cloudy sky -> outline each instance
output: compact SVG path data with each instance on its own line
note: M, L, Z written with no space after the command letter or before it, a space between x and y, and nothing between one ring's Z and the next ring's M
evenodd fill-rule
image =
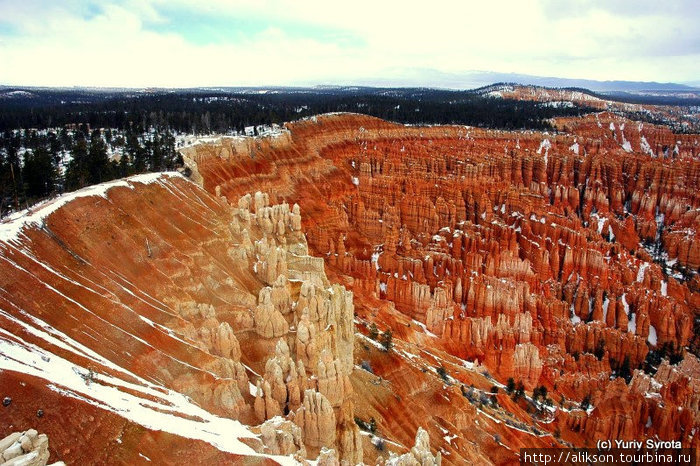
M475 70L587 79L674 82L700 82L700 11L695 0L557 0L419 1L359 0L342 2L315 0L111 0L98 1L0 0L0 84L68 86L171 87L243 85L402 84L408 79L439 87L441 76L457 76Z

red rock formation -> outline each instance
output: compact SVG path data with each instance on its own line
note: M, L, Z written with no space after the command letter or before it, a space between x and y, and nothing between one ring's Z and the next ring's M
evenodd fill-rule
M122 414L128 421L179 435L202 438L225 450L264 458L264 454L292 453L315 458L320 447L335 448L341 460L354 463L362 460L362 450L350 406L343 404L353 396L348 377L353 368L353 294L327 281L322 260L309 257L297 210L285 204L270 206L265 195L245 196L233 207L180 177L161 178L147 175L78 192L66 207L47 206L3 226L0 258L3 262L0 351L4 370L26 372L46 379L48 389L94 403L99 407ZM212 413L253 425L277 416L286 416L301 429L285 427L279 436L263 424L259 439L249 449L234 436L255 439L255 433L230 420L230 442L217 445L215 427L207 428ZM293 329L302 323L316 338L303 349ZM166 452L160 452L159 462L171 462ZM66 419L64 429L82 419ZM290 355L303 354L306 364ZM65 448L61 436L56 448ZM103 391L110 386L115 396Z
M512 133L461 127L406 127L359 115L326 115L289 124L279 137L231 138L184 148L182 154L204 191L181 179L111 188L104 197L80 197L2 244L0 286L3 351L31 343L84 369L77 378L114 384L113 377L126 377L140 394L166 410L157 393L184 393L208 411L260 427L244 430L250 455L282 454L320 458L320 463L377 461L407 454L415 440L420 446L413 459L441 457L444 463L512 464L518 461L513 452L524 446L591 445L599 438L666 438L697 447L698 370L690 352L677 367L663 362L654 378L640 373L650 352L689 346L700 300L697 290L700 162L696 135L676 135L661 127L634 123L608 112L556 121L560 134ZM528 391L544 385L554 406L550 409L526 394L507 395L502 385L511 377ZM391 352L363 334L374 336L371 323L394 338ZM72 339L64 345L37 334L41 328L53 328ZM354 418L377 423L374 434L361 435ZM96 357L76 344L92 349L98 336L105 342ZM434 439L429 454L422 435L415 436L420 426Z
M184 149L185 158L195 165L206 189L217 187L230 200L257 186L275 186L276 200L299 204L311 250L329 265L332 274L352 289L362 317L396 327L399 314L419 323L440 339L432 343L463 359L480 361L503 383L510 376L530 389L538 385L557 385L565 398L580 401L587 395L602 403L601 394L611 393L590 417L561 412L562 421L582 432L571 439L590 441L598 435L623 436L641 431L621 419L614 411L638 403L624 382L608 380L624 365L631 370L642 366L649 351L668 343L683 346L690 342L698 297L683 281L697 272L696 243L700 159L697 135L675 135L661 127L627 121L608 112L555 122L569 134L508 133L460 127L404 127L357 115L332 115L290 124L281 139L261 142L251 160L248 148L235 140L223 140L219 146L199 145ZM644 428L643 435L652 436L657 428ZM312 339L303 328L303 339Z

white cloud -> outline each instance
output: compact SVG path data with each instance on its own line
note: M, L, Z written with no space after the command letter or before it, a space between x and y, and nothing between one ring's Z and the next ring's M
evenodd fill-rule
M164 86L303 84L327 82L341 83L376 77L391 78L404 69L430 69L453 73L475 69L577 78L679 81L697 79L700 54L693 13L683 16L671 7L673 15L641 14L629 15L577 1L567 14L563 9L555 15L546 0L494 1L484 3L436 1L426 3L361 0L339 7L336 2L276 0L214 0L201 7L190 1L140 0L102 4L99 14L85 15L84 2L75 0L66 7L53 6L40 11L38 4L0 2L0 18L19 32L0 36L0 83L32 85ZM271 26L234 42L203 45L194 45L177 32L157 33L144 26L169 20L162 12L166 6L231 18L251 18ZM315 37L314 28L337 32L339 36L357 38L357 44L332 40L333 33ZM283 25L309 26L309 34L288 33ZM676 45L662 31L678 31Z

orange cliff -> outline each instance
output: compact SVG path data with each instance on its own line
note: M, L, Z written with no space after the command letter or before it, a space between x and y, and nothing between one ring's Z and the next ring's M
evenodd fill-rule
M211 195L178 174L147 174L88 188L47 202L0 224L0 359L3 432L7 434L35 427L50 437L50 457L73 465L107 462L139 463L148 460L161 464L235 462L244 457L249 464L292 464L318 458L320 464L355 464L362 461L364 441L354 420L353 370L354 333L352 293L326 279L323 260L309 256L298 206L270 204L266 194L243 195L234 206ZM426 432L402 449L392 448L395 453L432 458Z
M246 461L291 464L313 458L326 465L392 461L455 464L517 464L519 448L594 444L600 438L680 440L684 446L697 447L699 362L685 347L693 347L699 302L696 254L699 166L696 138L604 113L556 121L560 134L492 131L467 127L410 127L355 114L324 115L286 125L277 136L220 139L182 149L191 177L143 175L87 189L40 206L0 226L0 397L12 398L3 411L7 433L35 429L49 436L51 458L72 463L101 462L110 457L129 464L149 459L162 463ZM505 390L509 378L522 383L522 392ZM381 334L391 329L393 347L387 352ZM548 403L534 396L533 388L546 387ZM653 375L640 371L651 364L659 370Z
M197 144L181 150L186 161L205 190L234 202L240 195L260 189L270 194L272 202L298 203L311 254L325 259L330 279L339 281L355 293L355 311L364 334L370 323L392 330L407 345L430 345L444 358L456 357L477 363L503 384L511 377L530 390L541 384L557 394L556 422L536 426L550 435L507 444L502 427L494 432L505 446L486 453L496 463L508 458L507 447L565 442L582 445L595 440L610 417L603 413L606 407L634 396L632 387L614 375L643 368L651 350L687 347L692 341L700 297L697 292L697 214L700 210L700 136L676 135L661 127L629 121L608 112L555 121L567 133L508 132L449 126L411 127L353 114L324 115L286 125L280 135L261 138L222 138L215 144ZM670 431L640 417L624 430L612 430L611 436L672 437L693 446L696 436L682 424L673 424ZM428 413L423 423L410 416L390 431L394 438L409 441L399 430L440 422ZM416 393L392 368L380 376L390 379L395 396ZM662 400L641 398L647 409L673 410L674 402L662 395ZM569 408L585 398L592 400L591 414ZM440 447L450 454L459 453L447 440ZM480 385L472 371L462 382ZM363 410L382 411L372 400ZM459 425L453 413L444 415L452 425ZM394 362L405 366L411 355Z

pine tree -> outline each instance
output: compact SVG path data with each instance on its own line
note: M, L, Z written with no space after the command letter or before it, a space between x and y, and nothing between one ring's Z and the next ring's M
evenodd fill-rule
M591 395L589 394L587 394L583 399L580 405L582 410L587 411L590 406L591 399Z
M21 176L21 170L19 154L19 149L21 146L21 139L19 133L11 133L6 149L7 153L6 159L8 175L8 182L12 199L16 209L20 209L20 200L23 200L23 184Z
M88 154L88 162L87 166L89 175L88 181L91 185L112 179L111 167L108 158L106 145L102 138L100 130L95 130L92 132Z
M122 153L117 168L118 176L123 178L130 174L129 158L126 153Z
M377 327L375 323L372 323L369 328L368 335L372 340L376 340L379 334L378 328Z
M146 162L147 156L146 149L141 144L136 133L130 128L127 133L126 148L126 152L128 155L132 168L131 173L139 173L146 170Z
M382 333L380 338L380 342L384 348L385 351L390 351L393 346L393 335L391 329L387 329L386 331Z
M631 366L629 355L626 355L620 368L619 372L619 376L624 378L628 384L632 377Z
M71 159L66 170L65 179L65 183L67 190L75 190L87 185L89 181L88 160L88 145L83 132L78 132L74 143L71 149Z
M169 131L171 130L166 130L161 139L162 143L162 147L163 157L164 163L161 169L166 169L171 170L175 168L178 164L178 154L175 148L175 139L174 135Z
M162 146L161 148L162 140L159 136L157 131L155 132L150 146L150 162L148 167L149 171L161 171L164 167Z
M56 167L48 150L40 145L37 149L27 152L24 158L23 177L25 185L25 193L28 198L34 200L48 196L55 190L57 174Z

